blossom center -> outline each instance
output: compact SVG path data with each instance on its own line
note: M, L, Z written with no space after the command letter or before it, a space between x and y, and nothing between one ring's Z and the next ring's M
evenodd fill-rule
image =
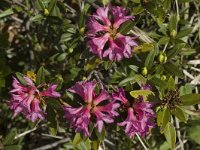
M117 34L117 29L112 26L110 26L109 32L111 37L112 37L114 40Z

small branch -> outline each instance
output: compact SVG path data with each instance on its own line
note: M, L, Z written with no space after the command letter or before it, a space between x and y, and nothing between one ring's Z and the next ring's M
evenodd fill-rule
M14 139L17 139L30 133L38 129L36 127L32 129L24 132L18 135L16 135Z
M149 150L144 143L138 134L136 134L137 137L145 150Z
M184 144L181 138L181 134L180 130L177 130L177 134L180 145L181 150L184 150ZM176 128L180 129L178 128L180 128L179 121L176 117L175 120Z
M41 147L33 149L34 150L46 150L54 148L61 144L65 143L71 140L68 138L64 138L64 139L57 141L53 143L51 143Z
M65 138L61 136L57 136L46 134L42 133L41 135L47 137L59 139L63 139Z

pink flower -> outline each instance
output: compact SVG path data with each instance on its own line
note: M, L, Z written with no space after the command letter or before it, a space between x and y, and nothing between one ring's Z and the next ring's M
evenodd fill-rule
M49 86L47 90L41 92L40 95L44 96L53 97L60 97L61 96L60 93L56 92L57 85L55 84L53 84Z
M14 117L18 115L20 113L24 114L27 119L33 121L31 122L35 122L38 119L44 120L45 116L45 112L40 108L40 103L41 101L44 106L44 101L43 97L59 97L60 95L59 93L55 91L57 85L54 84L48 87L47 90L40 92L38 88L36 87L34 83L30 78L26 77L24 77L24 79L27 85L26 86L21 84L16 78L13 78L13 84L12 82L13 89L10 91L11 95L11 100L9 104L11 109L14 113ZM39 87L43 86L41 85L37 86Z
M114 99L119 101L127 108L123 110L126 112L127 112L127 118L122 122L118 123L119 126L125 126L125 132L128 136L132 137L136 134L138 134L142 136L146 135L149 131L149 130L155 126L154 121L153 123L153 118L155 118L155 114L153 110L151 109L152 105L152 103L148 102L144 102L142 98L140 99L136 99L132 105L131 102L129 102L125 96L124 91L123 89L119 89L118 92L114 93L113 96Z
M127 16L128 12L126 9L118 6L117 7L113 6L108 6L106 7L101 7L97 9L95 14L91 15L87 25L88 27L88 31L87 35L89 39L88 44L90 51L95 54L99 56L100 59L104 58L102 57L107 57L111 60L118 61L122 60L124 58L130 58L132 54L132 50L134 46L138 46L134 39L136 38L129 36L127 36L123 35L118 32L120 25L129 20L133 20L135 18L132 16ZM111 20L109 17L110 14L113 18Z
M89 136L90 134L88 128L90 122L94 122L95 123L95 127L97 127L99 132L101 132L104 126L104 123L110 123L114 122L113 118L119 114L115 111L119 106L119 104L109 101L110 97L107 91L103 89L103 91L102 89L98 95L95 91L96 84L93 82L77 82L73 87L68 90L71 92L77 94L83 98L81 99L85 102L82 104L81 102L80 106L76 107L70 106L64 106L65 116L66 119L70 122L70 126L75 129L76 132L83 132L85 136Z

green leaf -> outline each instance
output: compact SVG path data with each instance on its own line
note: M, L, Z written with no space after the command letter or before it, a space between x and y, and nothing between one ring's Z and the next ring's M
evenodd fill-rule
M200 104L200 94L186 94L188 95L184 95L180 97L181 100L183 105L186 106L195 105L196 104Z
M130 77L126 78L119 83L119 86L124 86L133 81L134 81L134 77Z
M184 28L179 31L181 32L178 32L177 36L176 34L176 38L182 38L186 36L190 36L189 35L191 32L193 28Z
M172 150L175 148L176 140L176 131L174 126L170 123L169 122L166 126L164 133L165 137L167 141L167 142Z
M171 113L177 117L181 122L185 122L186 123L188 118L187 117L187 116L184 112L179 106L175 106L175 108L171 110Z
M136 6L138 7L133 7L133 14L136 15L137 15L143 12L144 10L144 8L140 6Z
M63 53L59 55L57 59L57 61L64 61L62 60L66 59L67 53Z
M37 15L30 18L31 23L32 22L38 22L42 20L43 18L44 20L44 16L40 14Z
M159 87L160 88L165 89L167 87L167 83L164 81L156 77L153 77L149 79L149 83Z
M140 67L133 65L129 65L129 68L134 71L137 72L138 72L138 68Z
M79 150L91 150L91 147L89 139L86 140L81 142L76 146L78 149Z
M154 59L156 55L156 51L155 50L151 50L153 51L150 51L145 61L145 66L148 70L152 68L151 67L153 66Z
M187 85L181 86L179 90L180 90L180 96L188 94L191 94L193 89L191 85L189 84L185 84Z
M200 116L200 110L190 110L184 107L179 106L179 108L183 110L186 114L196 116Z
M134 27L135 23L136 22L130 21L128 21L124 23L120 26L119 32L122 34L126 34Z
M74 144L72 145L78 145L81 141L82 143L82 138L80 134L81 133L76 133L76 134L74 138L72 143Z
M170 9L171 5L171 0L164 0L163 6L164 10L168 11Z
M180 70L179 69L177 65L174 64L176 63L170 62L165 64L164 63L164 67L166 71L172 75L174 75L182 79L183 79L184 76L182 71Z
M171 14L170 17L169 24L169 28L170 32L173 32L174 29L176 32L177 28L177 22L178 24L177 19L177 15L175 14Z
M16 76L20 83L24 85L25 87L27 84L24 78L24 75L18 72L14 73L16 74Z
M104 140L106 135L106 131L105 128L103 128L101 134L98 130L98 128L95 128L95 132L97 137L98 137L98 140L103 141Z
M185 45L185 43L179 43L181 44L176 44L173 49L172 49L168 51L167 52L167 56L168 60L174 57L179 54L181 50Z
M171 38L165 36L161 38L158 42L160 45L164 45L168 43L169 43L170 39Z
M4 17L8 16L14 13L14 12L12 8L10 8L0 13L0 19Z
M17 129L16 128L12 128L10 131L3 140L3 145L9 145L13 144L14 139L17 134Z
M160 132L163 133L166 127L169 122L171 117L169 108L166 106L162 107L164 108L159 108L158 112L157 113L157 125L160 126Z
M175 88L175 82L172 76L170 76L170 77L167 84L168 84L168 90L174 90Z
M38 71L36 77L36 85L41 85L39 84L45 83L45 70L43 66L41 66Z
M92 141L92 142L91 145L92 143L92 148L95 150L99 150L100 142L101 141L96 140L98 141Z
M49 105L47 105L46 111L48 115L47 116L48 126L50 130L50 133L55 136L56 135L57 135L58 126L58 122L57 113L55 110L56 109L54 109Z
M195 125L192 126L187 129L187 133L189 138L190 139L200 145L200 134L199 133L200 129L200 125L196 125L194 126Z
M146 101L146 98L150 95L154 95L154 93L152 91L148 90L133 90L135 91L131 91L130 94L132 97L137 98L140 96L143 96Z
M57 2L57 0L51 0L49 4L48 9L50 13L51 15L56 6Z

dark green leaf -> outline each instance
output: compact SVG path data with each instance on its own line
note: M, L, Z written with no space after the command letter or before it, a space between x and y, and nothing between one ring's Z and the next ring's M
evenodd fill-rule
M25 87L27 84L24 78L24 75L18 72L16 72L16 76L20 83L24 85Z
M166 71L172 75L178 76L178 77L182 79L184 76L182 71L180 70L179 69L177 65L175 65L175 63L170 62L165 64L164 63L164 67Z
M119 32L122 34L126 34L134 27L135 23L136 22L130 21L128 21L124 23L120 26Z
M175 148L176 140L176 131L174 126L170 123L169 122L166 126L165 131L164 129L164 134L167 141L167 142L172 150Z
M170 17L169 24L169 28L170 32L173 32L174 29L176 32L177 28L177 22L178 24L177 19L177 15L175 14L171 14Z
M168 84L168 90L174 90L175 88L175 82L172 76L170 76L170 77L167 84Z
M152 68L151 67L153 66L154 59L156 55L156 51L155 50L151 50L153 51L150 51L145 61L145 66L148 70Z
M140 67L133 65L129 65L129 68L136 72L138 72L138 68Z
M175 106L175 108L171 110L172 114L176 116L181 122L185 122L186 123L188 118L187 117L187 116L184 112L179 106Z
M48 9L50 13L51 15L56 6L57 2L57 0L51 0L49 6L48 5Z
M136 6L138 7L133 7L133 14L136 15L142 13L144 10L144 8L140 6Z
M97 128L95 128L95 132L97 137L98 137L98 140L103 141L104 141L106 135L106 131L104 127L102 131L100 134Z
M200 104L200 94L186 94L188 95L184 95L180 97L181 100L183 105L186 106L195 105L196 104Z
M165 105L165 107L159 109L157 113L157 125L160 126L160 132L163 133L164 133L164 131L166 127L169 122L171 117L169 107L168 109Z
M200 145L200 135L198 131L200 131L200 125L196 125L195 127L194 125L192 126L187 129L187 133L190 139Z
M190 84L186 84L186 85L180 87L179 92L180 90L180 96L188 94L191 94L193 89L191 85Z
M149 82L154 85L159 87L160 88L164 89L167 88L167 83L164 81L156 77L153 77L149 79Z
M36 77L36 84L39 85L43 83L45 83L45 70L43 66L41 66L38 71Z
M184 29L180 30L180 33L179 31L176 37L177 38L182 38L186 36L190 36L189 35L191 32L193 28L185 28L187 29L183 28Z
M129 83L134 81L134 77L129 77L127 78L126 78L119 83L119 86L124 86L128 84Z
M72 145L78 145L81 141L82 143L82 139L80 133L76 133L75 137L74 138L72 143L74 144Z
M10 131L3 140L3 145L9 145L13 144L14 139L17 133L17 129L16 128L12 128Z
M165 36L161 38L158 42L160 45L164 45L168 43L169 43L170 39L171 38Z

